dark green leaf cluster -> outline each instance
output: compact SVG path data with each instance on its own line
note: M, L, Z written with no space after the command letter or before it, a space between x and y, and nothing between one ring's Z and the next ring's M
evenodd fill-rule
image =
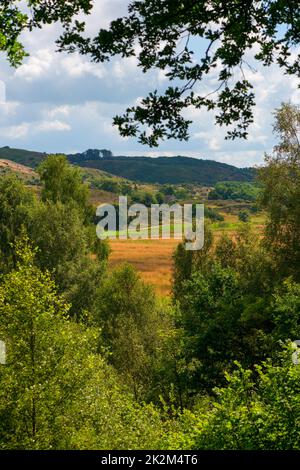
M163 93L153 90L136 106L128 108L123 116L116 116L114 122L123 136L137 137L142 144L156 147L161 140L173 138L183 140L188 140L191 120L187 119L185 111L189 108L213 110L217 125L229 127L227 139L247 138L249 125L253 122L253 109L255 102L252 83L247 78L247 68L254 69L246 60L250 53L256 60L266 66L276 63L287 74L299 76L300 70L299 54L294 55L294 48L299 45L299 25L300 9L298 0L275 0L269 1L247 0L231 1L179 0L136 0L129 3L127 16L114 20L108 29L101 29L93 39L87 36L85 22L77 20L79 12L87 15L92 12L93 4L92 0L50 0L27 0L28 12L23 13L14 2L3 0L0 9L0 50L5 51L11 64L17 67L26 55L20 39L22 31L57 22L61 23L64 31L58 42L59 50L89 55L94 62L103 62L118 54L123 58L136 57L138 66L145 72L162 69L171 83ZM202 91L200 86L207 76L215 76L216 87L207 94Z
M243 200L252 202L256 201L259 195L259 187L255 184L230 181L225 182L221 182L216 184L213 191L209 192L209 199L237 200Z
M299 56L292 57L293 48L299 44L299 3L295 1L224 1L166 0L145 0L130 2L127 16L113 21L107 30L100 30L95 38L88 38L82 35L84 25L70 26L59 41L61 50L78 51L83 54L89 54L94 62L103 62L109 60L112 56L119 55L124 58L133 56L137 58L138 66L145 72L154 69L162 69L174 85L167 88L162 95L157 91L152 92L135 107L129 108L123 116L117 116L114 121L123 136L138 136L141 143L156 147L160 140L167 138L187 139L190 120L186 119L183 112L186 108L193 107L199 109L203 107L215 111L217 124L233 127L228 131L227 138L247 137L249 125L253 122L253 108L255 101L252 84L247 78L247 68L252 68L247 61L247 54L254 50L255 59L266 66L276 63L288 74L299 74ZM204 94L198 86L210 74L217 74L217 85L214 93Z

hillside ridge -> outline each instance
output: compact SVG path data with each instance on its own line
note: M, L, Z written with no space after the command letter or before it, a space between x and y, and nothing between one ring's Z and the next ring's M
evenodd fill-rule
M189 183L210 186L222 181L230 181L251 182L255 177L256 170L253 168L238 168L232 165L212 160L200 159L182 156L152 158L143 156L130 157L128 156L113 156L111 151L107 150L90 149L82 153L72 154L66 155L70 162L81 167L101 170L114 175L143 183L178 184ZM41 161L46 158L47 154L40 152L33 152L26 150L4 147L0 149L0 159L10 160L15 162L35 169Z

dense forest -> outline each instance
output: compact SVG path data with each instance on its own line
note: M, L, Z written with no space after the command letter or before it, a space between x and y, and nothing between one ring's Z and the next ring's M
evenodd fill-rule
M178 156L170 158L166 157L151 158L145 157L115 157L87 160L83 157L77 160L77 164L84 167L96 168L116 175L141 182L166 184L195 183L211 186L218 182L227 181L236 181L249 182L253 180L255 176L255 169L239 168L223 163L212 161Z
M221 182L216 184L213 191L209 192L209 199L239 200L256 201L259 194L259 187L256 185L248 183L241 183L236 181L230 182L224 181L226 182Z
M112 156L110 151L104 150L89 150L84 153L66 156L71 163L87 168L94 168L124 178L146 183L171 184L178 184L182 183L199 184L208 186L212 186L219 182L228 181L247 182L251 182L255 177L256 172L254 168L238 168L234 166L219 162L178 156L171 159L167 157L150 158L146 157L125 157ZM19 149L4 147L0 149L0 158L10 160L30 167L35 168L48 156L45 153L35 152Z
M204 249L195 252L187 251L181 243L174 254L173 288L171 299L158 297L129 264L108 270L109 243L95 238L95 210L88 201L88 186L83 183L80 169L71 165L63 155L49 155L38 168L42 189L41 194L34 193L18 178L9 174L0 177L0 339L6 343L7 362L0 366L0 449L299 449L300 389L300 368L292 363L293 340L300 338L300 156L299 136L300 108L286 103L275 113L275 131L278 143L258 174L259 204L268 216L263 236L253 231L246 222L233 238L226 235L216 238L207 220Z

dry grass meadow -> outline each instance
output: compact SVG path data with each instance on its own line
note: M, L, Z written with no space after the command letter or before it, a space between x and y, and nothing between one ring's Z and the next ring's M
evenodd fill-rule
M112 268L118 266L119 264L127 262L133 265L141 275L142 279L146 282L153 285L157 293L161 295L169 295L171 290L172 268L172 255L179 241L171 239L169 240L111 240L110 244L112 251L110 258L110 263Z
M166 240L110 240L111 251L110 260L111 269L123 263L129 263L135 267L144 281L154 286L156 292L160 295L166 296L170 295L171 291L173 264L172 256L179 241L174 239ZM223 211L221 212L225 219L223 223L217 223L212 225L216 240L221 237L224 233L230 237L234 237L238 228L243 224L238 221L238 215ZM265 220L262 214L251 216L251 224L255 231L261 233L263 229Z

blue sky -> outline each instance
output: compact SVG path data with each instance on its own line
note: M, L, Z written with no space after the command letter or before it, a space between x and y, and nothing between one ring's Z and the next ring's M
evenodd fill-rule
M255 121L250 130L250 135L248 141L238 140L231 142L224 141L225 131L213 125L213 116L204 111L189 110L186 115L194 120L191 130L190 142L167 141L157 149L151 149L138 144L135 139L126 139L119 137L117 129L112 127L112 117L123 112L126 107L135 103L150 90L157 89L163 91L167 84L163 71L155 71L145 75L138 69L134 58L123 60L116 58L108 64L92 64L87 57L63 54L55 52L55 40L60 32L58 26L47 26L44 30L24 34L23 40L30 55L18 69L10 68L2 54L0 65L0 78L6 85L6 102L0 102L0 146L8 145L14 147L41 151L73 153L91 148L107 148L112 150L115 155L147 155L151 156L164 155L184 155L221 161L243 167L263 163L264 152L270 152L274 144L272 132L272 112L281 102L290 100L295 103L300 103L300 96L296 77L285 77L276 66L266 69L252 62L257 71L246 70L246 75L254 82L257 104L255 115ZM89 19L88 26L90 33L96 33L100 26L107 26L110 20L126 13L126 0L95 0L95 13ZM200 86L199 92L208 91L214 88L216 77L212 77Z

